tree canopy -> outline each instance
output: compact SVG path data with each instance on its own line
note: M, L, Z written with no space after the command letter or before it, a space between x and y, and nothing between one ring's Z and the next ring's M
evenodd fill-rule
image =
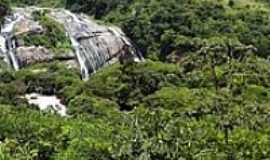
M83 12L105 23L112 23L121 27L146 57L145 62L137 63L116 64L108 66L91 76L89 80L83 82L77 69L69 69L58 61L32 65L15 72L11 70L0 60L0 160L68 160L143 160L216 159L244 160L269 159L270 151L270 82L270 65L268 57L270 53L270 42L269 38L270 30L270 5L268 0L158 0L70 0L66 1L56 0L37 0L33 1L11 0L11 4L18 6L36 5L50 7L65 7L75 12ZM37 106L28 104L22 96L34 92L47 95L57 95L68 109L68 117L62 117L48 111L37 110ZM40 40L48 38L53 43L45 43L52 48L57 49L53 44L59 41L68 43L63 36L62 26L57 25L47 17L38 14L37 18L44 25L55 32L47 33L41 37L30 37L29 42L41 44ZM6 1L2 0L0 4L7 8Z

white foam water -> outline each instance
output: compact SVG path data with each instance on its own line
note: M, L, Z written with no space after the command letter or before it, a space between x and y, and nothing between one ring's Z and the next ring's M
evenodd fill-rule
M57 113L62 116L67 116L67 110L66 106L62 104L60 99L55 96L47 96L35 93L29 93L31 94L26 94L25 97L27 100L29 104L37 105L38 106L40 110L45 110L52 109Z

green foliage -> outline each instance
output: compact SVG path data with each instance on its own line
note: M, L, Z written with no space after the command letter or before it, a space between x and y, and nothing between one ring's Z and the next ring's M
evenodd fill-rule
M76 12L83 12L110 23L119 24L125 32L137 45L146 56L152 59L171 60L172 56L177 59L188 53L200 50L203 44L208 41L213 37L224 37L233 38L246 45L253 45L258 49L257 54L261 56L268 56L270 53L269 31L270 21L268 17L270 9L267 1L260 0L252 1L245 1L241 0L237 1L220 0L220 1L209 0L205 1L191 0L178 0L164 1L148 0L144 1L138 0L73 0L62 1L64 0L48 1L39 0L31 1L20 1L12 0L13 4L22 5L35 5L51 7L57 6L64 7Z
M10 1L12 5L20 7L31 6L50 7L53 8L61 7L64 8L66 0L8 0Z
M109 159L113 160L124 159L136 160L141 159L156 159L175 160L180 158L187 159L225 159L229 157L233 159L266 159L270 153L268 140L269 136L269 87L266 82L269 77L269 64L267 60L248 54L240 59L236 56L239 51L233 53L233 57L222 58L213 54L221 55L217 52L227 53L211 47L204 52L185 57L179 65L148 61L142 63L121 65L117 64L100 71L94 75L86 82L81 81L78 72L67 69L62 65L56 63L35 65L18 71L15 75L11 74L2 80L0 84L0 96L4 101L0 103L12 104L17 106L2 106L0 110L0 156L16 159L54 159L58 160L67 159ZM34 92L39 88L44 94L56 94L63 99L68 108L70 117L60 117L25 108L28 106L18 102L18 96L30 92ZM11 86L25 86L23 91ZM53 88L53 93L45 91L49 88ZM216 84L213 75L218 76ZM203 85L193 83L203 81ZM121 112L121 110L130 110L130 112ZM212 61L219 62L214 64L214 71Z
M19 36L19 39L21 39L24 41L24 45L29 46L42 46L50 50L57 55L62 54L64 54L68 52L72 49L71 43L68 36L67 37L66 33L64 29L64 26L58 23L54 20L48 16L47 17L46 12L37 11L32 13L35 20L39 22L45 30L45 32L41 34L33 34L31 33Z
M104 155L103 151L112 146L112 143L109 138L114 133L121 133L121 126L117 127L119 131L112 129L111 128L109 123L99 119L93 119L90 121L85 121L82 119L75 119L71 120L43 114L23 108L18 109L7 106L1 106L1 116L0 120L1 122L0 126L2 130L0 134L1 144L0 156L6 157L10 157L13 159L17 159L22 160L27 159L31 160L32 159L65 159L69 157L68 159L77 159L74 157L82 157L79 159L88 159L90 154L92 156L97 158L98 154ZM87 147L92 144L91 148Z
M64 87L69 87L75 84L79 87L80 87L81 80L80 77L79 72L74 69L72 70L68 69L63 65L62 65L57 62L49 64L41 64L32 66L28 68L23 69L16 73L16 76L15 74L17 80L23 82L27 87L28 85L27 91L30 92L37 92L47 94L56 94L61 92L65 90Z
M119 23L127 34L139 47L148 57L156 57L152 55L157 53L157 56L164 60L169 55L174 54L180 57L184 54L195 51L200 49L201 45L211 37L225 37L236 38L242 43L248 45L254 45L258 50L257 54L264 56L269 56L269 42L267 37L269 33L268 29L270 24L268 16L270 8L267 4L261 1L234 1L233 5L226 0L216 1L210 0L204 1L190 0L179 0L163 1L149 0L145 1L135 0L127 7L120 7L107 14L105 20L112 23Z
M214 97L213 91L205 89L191 89L184 87L164 87L164 88L145 98L145 106L147 106L155 108L159 107L160 108L164 108L172 110L184 112L191 111L195 109L203 109L203 105L207 104L208 102L209 104L213 101L210 99Z
M232 39L221 39L211 38L200 51L183 57L179 64L172 64L147 60L141 63L131 63L123 65L117 64L107 67L90 77L89 81L81 81L78 71L65 68L65 66L57 63L40 64L25 68L15 73L6 70L1 71L0 86L0 103L12 105L0 107L0 139L1 143L0 150L0 156L16 159L67 159L96 159L100 158L116 160L121 159L162 159L175 160L180 158L187 159L225 159L229 157L233 159L266 159L270 153L268 140L269 136L269 88L270 66L268 60L256 56L250 48ZM45 94L56 94L68 108L69 117L60 117L30 109L29 105L20 98L25 93L37 92Z
M74 115L83 115L100 117L101 116L110 116L108 115L115 113L113 112L117 112L117 104L116 104L111 101L104 99L93 96L95 95L90 96L82 95L78 95L72 99L68 105L69 107L69 114Z
M179 71L177 65L171 64L164 64L160 62L154 62L150 61L144 63L132 64L125 66L120 67L117 65L104 71L100 71L87 82L86 87L92 91L96 95L116 101L120 105L121 109L126 110L130 110L140 102L143 98L143 97L153 93L157 90L166 85L178 83L179 78L178 75Z
M110 98L114 97L117 91L118 91L122 84L120 80L121 73L120 66L119 64L116 64L105 68L104 69L99 71L93 76L90 79L84 87L88 89L96 95L101 96L105 98Z
M14 75L14 74L7 70L0 70L0 81L4 83L7 83L12 81L15 80Z
M126 7L134 0L85 0L67 0L66 4L66 8L73 10L71 11L80 12L84 12L88 14L92 15L96 18L100 18L108 14L113 10L119 7Z
M149 57L179 63L175 64L147 60L141 63L116 64L99 71L86 82L81 81L78 71L66 68L58 62L31 66L14 73L1 67L0 72L0 104L9 104L0 107L0 159L50 159L63 160L67 159L76 160L102 159L109 160L136 160L140 159L151 160L157 159L167 160L190 159L241 159L245 160L262 159L269 159L270 151L269 137L270 95L269 87L270 71L269 60L263 57L269 55L268 43L269 5L264 0L248 1L179 0L165 1L148 0L144 1L140 0L126 1L101 1L70 1L70 7L78 11L83 11L111 22L116 22L122 25L126 32ZM56 94L68 108L69 116L61 117L31 109L21 96L33 92L37 92L45 94ZM36 13L36 18L55 27L44 13ZM94 6L89 9L89 4Z

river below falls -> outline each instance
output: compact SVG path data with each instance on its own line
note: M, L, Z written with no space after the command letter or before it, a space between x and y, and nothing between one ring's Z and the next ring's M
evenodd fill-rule
M51 96L43 95L35 93L30 93L32 94L27 94L24 96L27 100L29 104L35 105L39 107L40 110L50 110L54 111L60 115L63 116L67 116L67 110L66 106L62 104L60 99L55 96Z

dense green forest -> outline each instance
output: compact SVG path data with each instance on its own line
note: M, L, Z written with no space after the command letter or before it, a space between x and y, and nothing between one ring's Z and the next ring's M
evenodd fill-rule
M69 69L57 62L40 64L27 67L15 72L0 63L0 160L47 160L51 159L62 160L143 160L214 159L244 160L265 159L270 159L270 64L268 58L270 54L270 3L266 0L111 0L12 0L0 0L0 9L1 19L11 11L11 6L23 7L34 5L42 7L64 7L75 12L83 12L103 22L119 25L142 52L146 58L146 62L138 63L114 64L103 69L92 75L88 81L82 81L79 72L74 69ZM19 96L38 91L44 94L55 94L63 100L68 109L69 117L61 117L55 114L40 111L34 106L28 104ZM61 41L68 44L67 40L51 35L43 35L48 38L53 38L48 42ZM47 18L39 15L39 19L46 24L51 24ZM38 44L45 37L33 37ZM61 26L53 27L57 33L61 32ZM69 49L70 45L64 45L60 49ZM50 49L59 49L51 45Z

